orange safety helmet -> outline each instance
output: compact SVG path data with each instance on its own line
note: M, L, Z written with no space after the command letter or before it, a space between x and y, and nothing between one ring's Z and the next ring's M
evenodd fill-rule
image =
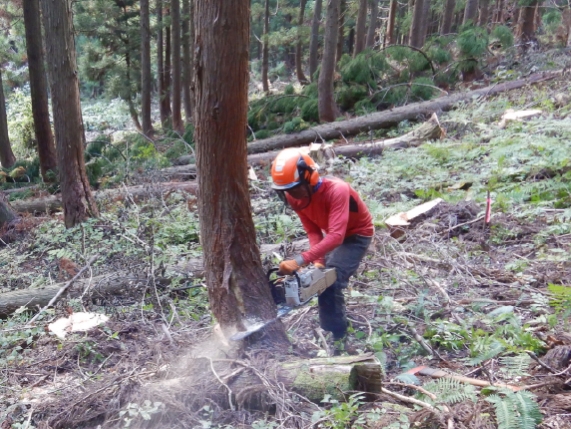
M286 191L302 184L307 184L311 186L317 185L320 177L318 171L318 166L310 156L301 153L298 149L291 148L282 150L277 156L272 164L271 173L273 182L272 189L280 191Z

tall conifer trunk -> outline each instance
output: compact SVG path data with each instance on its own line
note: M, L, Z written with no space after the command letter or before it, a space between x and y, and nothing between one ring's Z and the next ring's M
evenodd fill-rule
M319 33L319 29L320 25L322 10L322 0L315 0L314 11L311 30L310 48L309 61L309 67L310 79L313 83L314 79L314 75L317 70L318 64Z
M389 46L395 44L396 38L395 29L396 17L398 13L398 0L390 0L390 4L389 11L387 29L387 35L386 39Z
M296 72L297 77L298 81L302 84L308 83L306 78L303 72L302 61L302 50L301 29L303 25L304 17L305 12L306 0L300 0L300 8L298 17L297 30L297 38L295 54Z
M269 80L268 76L269 70L269 9L269 0L265 0L264 13L263 45L262 60L262 71L261 75L263 90L265 93L269 93Z
M181 57L181 25L180 0L171 0L172 39L172 127L180 134L184 133L184 126L182 120L182 80Z
M192 103L191 98L192 71L191 42L191 30L190 26L191 18L191 10L190 6L191 0L182 0L182 23L181 27L182 31L182 80L183 102L185 113L185 119L187 123L191 122Z
M12 150L9 138L8 128L7 123L6 106L4 93L2 83L2 75L0 69L0 162L3 168L8 168L12 167L16 160Z
M353 58L361 52L362 52L365 47L366 39L366 29L367 7L367 0L359 0L359 7L356 25L355 36L355 45L353 53Z
M151 115L151 63L150 38L149 0L141 0L140 5L140 20L141 42L141 90L142 122L142 131L147 137L153 134Z
M366 47L371 48L374 46L375 42L376 31L378 27L378 22L377 22L379 6L379 0L371 0L369 1L371 11L370 22L367 34ZM393 1L391 0L391 5Z
M337 39L339 31L339 0L328 0L325 29L325 34L323 56L318 84L318 104L319 118L321 122L330 122L334 121L337 115L337 108L334 98L334 83L333 79L334 75L336 60L336 53Z

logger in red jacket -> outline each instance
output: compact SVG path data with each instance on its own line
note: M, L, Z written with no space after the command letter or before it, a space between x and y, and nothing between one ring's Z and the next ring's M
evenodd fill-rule
M279 153L272 165L271 171L273 183L272 187L285 202L297 213L308 236L311 248L292 259L280 262L280 273L289 274L312 262L318 268L336 268L337 281L318 296L320 324L325 331L331 331L335 340L341 339L346 335L347 322L344 297L342 289L347 287L349 278L355 273L371 242L374 231L371 214L355 190L347 183L340 179L334 178L320 177L315 163L312 158L296 149L285 149Z

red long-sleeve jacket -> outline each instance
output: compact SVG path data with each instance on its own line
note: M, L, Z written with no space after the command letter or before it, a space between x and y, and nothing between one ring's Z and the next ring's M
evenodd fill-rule
M345 238L356 234L368 237L374 235L374 228L370 212L358 194L348 183L336 178L322 178L322 184L312 196L310 204L303 208L307 201L294 199L286 193L289 204L299 216L303 226L308 235L310 245L310 249L302 254L305 263L316 262L324 264L325 255L341 244Z

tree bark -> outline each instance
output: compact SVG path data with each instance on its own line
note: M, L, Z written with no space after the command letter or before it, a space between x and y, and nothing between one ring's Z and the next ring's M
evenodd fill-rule
M8 128L7 123L6 106L3 88L2 79L2 74L0 69L0 163L3 168L9 168L13 166L16 161L14 154L13 154L9 138Z
M8 223L9 223L16 219L18 216L8 202L4 194L0 193L0 231Z
M43 50L40 8L38 0L23 1L23 6L26 40L32 109L35 133L42 177L44 182L51 182L56 179L57 159L53 133L51 128L48 101L47 84L44 63L44 54Z
M269 0L265 0L264 23L263 34L262 38L263 42L262 57L262 71L261 75L263 90L265 93L269 93L269 80L268 76L269 68L269 7Z
M169 122L172 122L171 98L171 90L172 92L171 83L171 58L171 27L167 26L165 29L165 35L164 70L163 76L164 82L163 81L164 99L164 107L166 114L166 120L165 124L169 124ZM170 9L167 9L167 12L170 16ZM172 127L172 123L170 124Z
M451 33L452 26L454 14L455 4L456 6L456 0L446 0L444 7L442 19L442 23L440 29L440 35L446 35Z
M481 27L486 27L488 23L489 19L490 0L479 0L479 6L478 25Z
M343 54L343 49L345 38L345 14L347 9L346 4L346 0L337 0L339 4L338 9L338 31L336 51L335 58L335 64L339 61ZM353 46L350 41L348 52L352 52ZM354 30L352 28L349 35L354 34ZM325 39L323 43L326 43Z
M72 9L70 0L42 1L42 8L46 38L47 53L50 60L48 64L48 72L51 90L55 135L57 144L56 148L60 173L60 179L65 226L69 228L85 220L89 217L99 215L90 187L85 168L84 157L84 147L85 139L80 102L79 82L77 71L75 43L73 29Z
M357 56L358 54L364 50L366 42L366 31L367 9L368 0L359 0L359 6L356 25L356 37L354 49L353 53L353 57Z
M395 29L396 17L398 13L398 0L390 0L390 4L389 11L387 29L387 34L386 39L389 46L395 44L396 38Z
M422 37L423 15L423 6L424 2L430 0L415 0L413 10L413 15L410 29L409 34L409 44L414 47L418 48L422 48Z
M478 14L478 0L467 0L464 12L463 23L463 24L467 24L469 22L476 23L477 18Z
M537 0L532 0L530 4L526 6L522 6L520 9L520 16L518 22L518 39L524 50L528 47L528 43L535 40L535 11L537 3Z
M135 108L133 101L133 97L131 89L131 56L129 48L129 42L125 41L126 48L127 50L125 54L126 70L126 80L125 84L126 90L126 100L132 120L137 130L142 131L142 127L139 120L138 112Z
M248 144L248 153L252 154L308 144L321 139L328 140L356 135L362 132L367 132L374 129L389 128L406 119L410 121L420 115L430 115L437 110L449 110L458 102L471 99L476 96L487 96L523 87L527 85L546 81L555 78L560 72L546 74L540 73L535 74L525 79L508 82L463 93L458 93L426 101L395 108L389 111L384 111L370 114L353 119L341 121L330 124L323 124L294 134L280 135Z
M334 86L333 77L336 63L335 59L337 40L339 30L338 26L339 18L339 0L328 0L325 32L323 56L318 84L318 109L320 122L330 122L334 121L337 115L337 108L334 98Z
M431 0L423 0L423 5L422 14L423 18L421 22L420 43L420 47L424 46L428 34L431 12L430 14Z
M151 116L151 61L150 36L149 0L141 0L140 5L140 20L141 42L141 85L142 127L142 132L147 136L152 136L153 130Z
M300 8L298 17L297 30L298 31L297 38L295 54L296 72L297 78L300 83L304 85L308 83L307 79L303 73L302 60L302 50L301 29L303 25L304 17L305 12L306 0L300 0Z
M161 123L163 127L167 124L170 116L170 103L168 100L168 85L166 85L167 81L165 75L166 73L164 61L165 56L164 53L164 36L163 19L163 9L162 0L156 0L157 20L158 27L157 36L157 75L158 85L159 103Z
M369 5L370 3L371 14L366 43L366 48L370 48L374 47L375 43L375 39L376 33L378 26L378 22L377 22L379 6L379 0L370 0ZM391 1L391 7L392 5L392 0Z
M318 65L319 32L322 10L322 0L315 0L314 11L311 30L310 48L309 59L309 66L310 80L313 82L315 79L314 74L316 73Z
M251 320L273 320L276 316L276 308L267 285L259 254L249 195L246 134L248 104L250 0L213 0L208 2L197 2L195 16L197 52L195 67L196 87L196 145L197 167L199 174L199 195L198 204L205 269L211 309L223 331L244 330ZM267 339L281 346L288 344L283 325L279 321L267 328Z
M191 47L192 43L190 23L192 18L190 4L192 0L182 0L182 80L183 102L185 113L185 119L187 123L190 123L192 118L191 84L192 78L192 66Z
M181 106L182 90L181 79L182 81L181 58L181 23L180 0L171 0L172 41L172 124L173 130L177 131L180 135L184 133L184 125L182 121Z

